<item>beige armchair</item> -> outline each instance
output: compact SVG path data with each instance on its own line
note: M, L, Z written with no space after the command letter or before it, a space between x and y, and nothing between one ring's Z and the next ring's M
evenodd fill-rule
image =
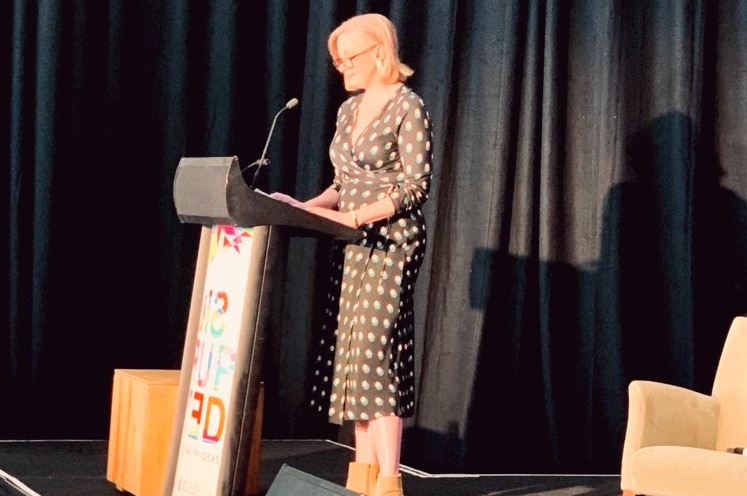
M725 342L710 395L701 394L684 388L656 382L638 380L630 382L628 420L623 449L621 472L621 487L624 496L642 495L651 496L728 496L747 495L747 456L727 452L728 448L747 447L747 317L736 317L733 321Z

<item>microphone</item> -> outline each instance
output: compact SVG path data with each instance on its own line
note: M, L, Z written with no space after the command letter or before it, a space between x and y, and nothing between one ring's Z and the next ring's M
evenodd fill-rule
M269 165L269 160L265 158L275 125L278 118L285 110L291 109L299 104L299 100L296 98L292 98L287 102L283 108L278 111L274 117L261 157L256 161L249 165L249 167L256 165L255 172L250 185L250 189L254 189L254 185L257 179L259 172L263 165Z

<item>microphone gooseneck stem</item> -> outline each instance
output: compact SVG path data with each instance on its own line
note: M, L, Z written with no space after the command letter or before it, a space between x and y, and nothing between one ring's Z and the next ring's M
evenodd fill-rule
M266 162L266 156L270 141L278 118L284 111L294 107L298 104L298 99L293 98L281 109L275 115L271 125L265 145L260 159L256 162L257 166L254 173L250 187L253 189L257 179L260 170Z

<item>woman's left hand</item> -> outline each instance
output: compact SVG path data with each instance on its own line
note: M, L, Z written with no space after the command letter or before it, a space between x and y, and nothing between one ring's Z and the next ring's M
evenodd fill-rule
M306 210L312 213L346 226L356 228L354 224L354 217L349 211L343 212L338 211L321 207L307 207Z

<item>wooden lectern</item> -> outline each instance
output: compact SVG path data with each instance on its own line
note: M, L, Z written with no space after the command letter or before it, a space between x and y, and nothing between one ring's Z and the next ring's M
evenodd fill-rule
M237 157L208 157L204 158L182 158L177 168L173 190L175 206L180 222L202 224L192 296L179 381L177 407L163 492L163 496L246 496L248 488L250 458L254 437L261 436L261 430L256 428L256 415L261 383L265 334L278 261L274 258L281 235L328 236L344 240L354 240L361 237L361 231L339 224L276 200L248 187L242 175Z

